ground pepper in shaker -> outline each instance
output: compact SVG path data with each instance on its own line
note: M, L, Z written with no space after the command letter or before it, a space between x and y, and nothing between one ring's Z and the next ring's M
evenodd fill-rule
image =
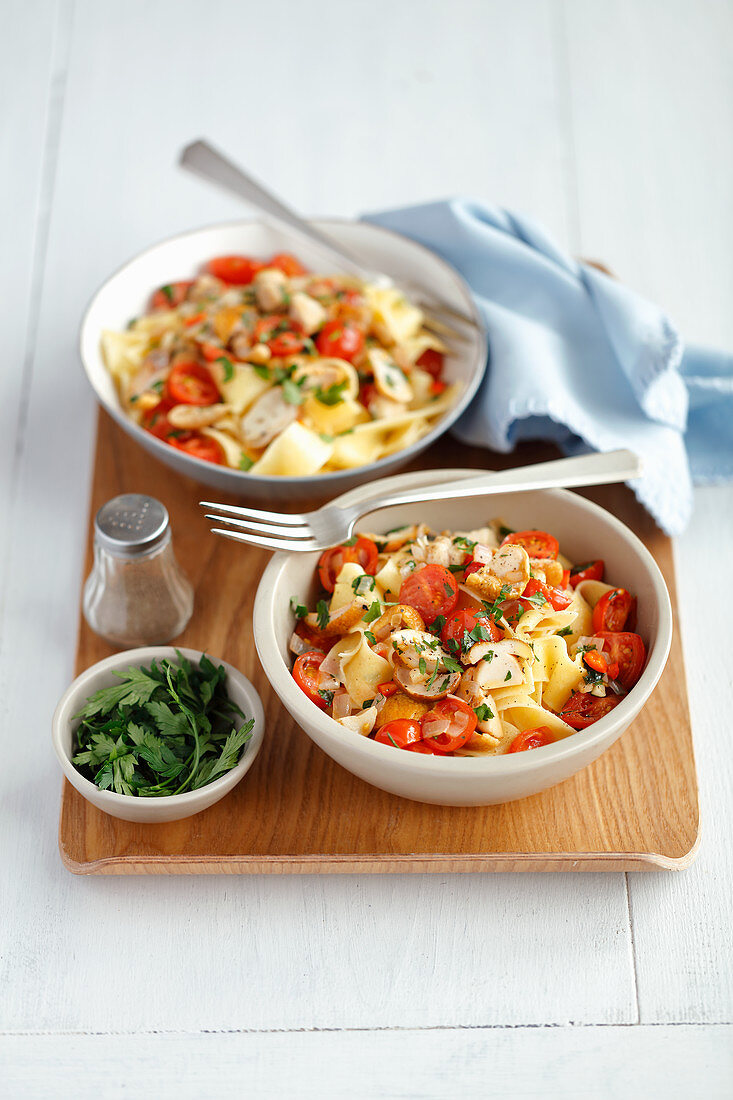
M193 608L193 589L175 558L167 509L157 499L141 494L123 494L107 502L96 515L94 526L94 566L84 586L83 611L90 628L113 645L123 648L166 643L181 633L190 619Z

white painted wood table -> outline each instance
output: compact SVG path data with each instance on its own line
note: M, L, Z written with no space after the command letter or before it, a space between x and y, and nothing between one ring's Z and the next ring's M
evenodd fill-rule
M708 633L729 586L720 568L733 543L733 489L700 490L694 521L677 546L681 609L701 789L704 837L698 862L685 874L73 879L60 865L56 843L60 779L48 740L51 710L72 671L94 408L76 353L77 324L87 298L108 272L144 245L180 229L238 215L237 204L173 169L176 151L192 137L209 135L306 212L348 214L460 192L533 213L574 253L603 258L623 279L666 306L688 338L733 348L733 7L722 0L525 0L517 3L474 0L316 0L298 2L5 0L1 92L3 230L0 278L4 341L0 411L0 576L2 599L0 829L0 1096L206 1096L729 1096L733 1094L731 944L731 641Z

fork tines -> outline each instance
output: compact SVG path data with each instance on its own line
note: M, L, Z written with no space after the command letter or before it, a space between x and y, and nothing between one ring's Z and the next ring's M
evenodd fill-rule
M201 506L218 510L205 513L207 519L226 525L224 528L213 527L211 532L237 541L269 549L286 550L314 550L318 548L313 538L313 534L304 516L286 513L282 514L268 511L212 502L200 502Z

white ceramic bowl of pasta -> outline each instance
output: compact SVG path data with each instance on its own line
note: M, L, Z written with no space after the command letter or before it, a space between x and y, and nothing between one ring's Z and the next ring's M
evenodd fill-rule
M563 490L550 490L403 506L373 512L358 523L361 530L386 531L403 523L426 523L436 530L468 530L498 516L515 529L546 528L559 539L561 551L576 562L603 557L608 579L638 595L638 631L647 643L648 659L639 682L613 711L584 731L548 746L520 753L477 757L440 757L405 752L364 737L339 725L310 702L293 680L288 645L294 623L289 599L312 607L317 587L313 575L319 554L276 554L262 576L254 608L254 636L261 663L278 696L295 720L319 747L346 769L375 786L410 799L444 805L483 805L507 802L539 792L566 779L588 765L616 741L645 704L664 669L672 637L672 616L668 592L656 563L641 541L614 516L576 494ZM469 475L469 469L411 473L388 479L378 487L403 488ZM375 485L345 493L343 503L375 494Z
M332 273L333 265L312 242L267 222L239 221L194 230L160 242L133 258L105 282L90 302L81 324L80 355L88 378L100 403L115 421L149 453L178 472L221 491L247 498L285 503L301 500L306 493L312 500L330 498L362 482L375 480L404 466L450 427L467 407L480 384L486 364L487 344L481 320L465 282L451 266L428 249L391 231L362 222L319 220L313 224L330 234L370 266L387 273L397 281L411 278L433 289L436 295L475 319L477 328L464 327L465 340L455 343L445 361L444 380L458 385L456 400L423 437L395 453L359 467L301 477L262 476L206 462L174 448L145 431L124 413L102 354L101 341L104 330L124 331L130 319L144 313L152 291L173 280L191 278L214 256L241 253L259 257L282 251L291 251L314 272Z

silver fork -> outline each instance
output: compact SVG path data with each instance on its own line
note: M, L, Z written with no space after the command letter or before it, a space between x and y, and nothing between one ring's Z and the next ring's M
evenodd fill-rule
M418 488L373 495L347 507L332 502L313 512L302 514L280 513L234 505L200 502L202 507L217 511L205 513L207 518L227 526L211 528L213 533L238 541L273 550L308 552L322 550L343 542L351 536L358 520L367 513L380 509L409 503L486 496L509 491L519 492L557 487L567 488L614 483L638 477L642 468L638 457L627 449L544 462L497 473L487 472L458 482L433 484Z
M387 274L369 270L351 253L338 242L306 221L261 184L205 141L198 140L185 148L180 155L179 164L189 171L232 192L252 205L283 222L330 254L331 262L366 282L382 286L394 286L393 280ZM426 326L441 334L465 341L465 337L442 317L476 328L482 328L477 315L473 317L451 306L415 282L400 280L400 289L404 291L423 309Z

